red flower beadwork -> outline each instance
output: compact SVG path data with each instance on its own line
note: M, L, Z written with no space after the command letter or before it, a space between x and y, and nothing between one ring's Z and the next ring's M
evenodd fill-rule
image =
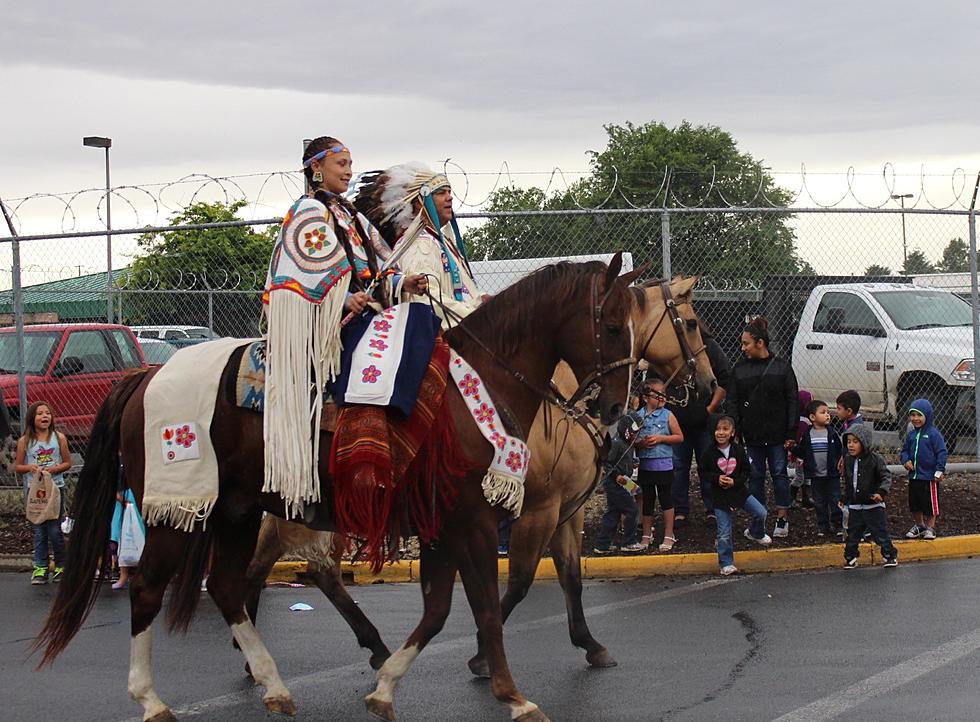
M391 328L391 324L386 320L382 319L374 322L373 325L374 330L380 332L388 332Z
M479 392L480 379L470 374L466 374L459 384L460 388L465 398L478 393Z
M383 372L372 364L372 365L362 370L362 383L376 383Z
M509 454L505 463L514 473L518 473L523 468L523 461L522 454L512 451Z
M186 448L190 448L192 444L196 441L196 434L190 431L189 425L185 425L176 430L176 443Z
M317 228L304 234L306 248L314 248L319 251L322 250L326 236L322 228Z
M494 432L491 437L492 440L499 450L504 450L506 443L506 438L502 435L497 432Z
M474 410L474 414L478 423L486 423L492 421L494 417L495 411L494 409L489 407L486 403L482 403L479 409Z
M369 341L369 346L380 351L384 351L389 347L383 340L377 339L373 339Z

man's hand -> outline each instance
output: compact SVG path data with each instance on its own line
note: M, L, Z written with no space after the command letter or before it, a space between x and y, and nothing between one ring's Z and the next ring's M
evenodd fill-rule
M345 302L345 309L349 312L357 314L364 310L371 298L364 291L359 291L350 295Z
M882 502L883 498L880 493L876 493L871 496L871 500L876 503L878 503Z
M424 295L428 288L428 278L423 274L414 274L416 275L407 276L404 281L402 287L404 291L417 295Z

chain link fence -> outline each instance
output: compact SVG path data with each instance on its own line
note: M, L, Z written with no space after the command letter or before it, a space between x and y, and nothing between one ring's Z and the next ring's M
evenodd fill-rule
M791 359L801 386L833 407L837 395L850 388L860 392L864 416L875 422L885 445L899 445L910 401L922 395L930 399L937 410L937 425L961 453L976 458L977 412L974 367L977 326L975 304L975 217L969 209L731 208L570 209L566 210L459 214L473 260L493 260L516 275L528 271L531 258L589 255L626 250L648 278L698 275L694 306L733 363L740 357L740 333L748 317L761 313L769 319L774 351ZM73 437L83 443L95 411L119 375L143 362L164 363L171 348L213 336L253 337L260 334L261 289L278 218L114 230L111 234L117 266L109 276L104 270L107 232L59 233L3 239L0 252L0 373L5 412L16 429L24 401L49 400ZM143 350L138 354L127 327L135 330ZM90 326L42 326L84 322Z

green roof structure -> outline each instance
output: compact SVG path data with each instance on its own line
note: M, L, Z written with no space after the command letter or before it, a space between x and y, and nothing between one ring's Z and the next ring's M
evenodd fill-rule
M79 321L104 319L107 311L106 294L106 274L103 272L72 277L23 287L23 302L25 314L52 312L57 314L60 321ZM13 293L11 289L0 291L0 315L13 313ZM114 286L122 281L129 269L117 269L112 272Z

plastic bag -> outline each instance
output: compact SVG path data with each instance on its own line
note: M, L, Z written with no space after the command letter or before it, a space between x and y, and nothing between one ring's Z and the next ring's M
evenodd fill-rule
M61 491L54 483L52 476L46 471L40 469L35 475L31 482L27 496L25 513L27 520L36 525L51 520L57 520L60 515Z
M66 516L64 520L61 523L61 529L63 534L67 536L71 534L73 528L74 522L73 517Z
M145 528L134 503L126 503L124 506L118 552L118 562L120 566L133 567L138 566L145 542Z

